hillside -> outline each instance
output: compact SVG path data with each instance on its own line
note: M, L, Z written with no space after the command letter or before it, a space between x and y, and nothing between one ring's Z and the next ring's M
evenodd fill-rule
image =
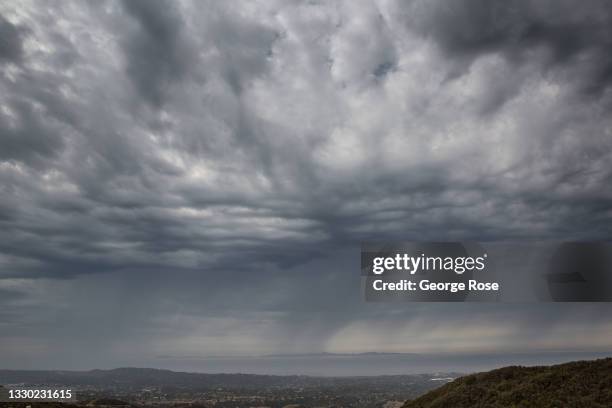
M402 408L463 408L484 407L489 408L504 407L519 408L536 407L541 408L564 407L612 407L612 358L590 361L581 361L545 367L527 367L513 366L461 377L414 400L406 402Z

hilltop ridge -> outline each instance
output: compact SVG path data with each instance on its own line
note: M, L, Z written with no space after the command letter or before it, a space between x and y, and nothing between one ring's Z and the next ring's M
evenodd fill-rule
M416 399L405 403L401 408L465 408L480 407L495 408L500 407L524 408L583 407L602 408L612 406L612 357L590 361L580 361L550 366L537 366L533 367L511 366L462 377L431 391Z

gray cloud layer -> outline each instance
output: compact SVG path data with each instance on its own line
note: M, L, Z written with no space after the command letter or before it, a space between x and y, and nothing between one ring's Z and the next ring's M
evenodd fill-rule
M334 350L413 350L433 344L440 349L464 350L463 343L495 348L609 348L610 326L607 305L474 308L416 307L412 318L406 318L406 309L360 305L356 247L361 240L539 238L576 239L609 237L612 169L611 77L612 9L606 1L569 2L467 1L445 2L182 2L150 1L61 2L46 8L32 1L0 5L0 339L0 357L16 367L36 357L41 364L58 365L72 357L84 366L132 360L140 363L157 354L218 354ZM388 342L367 332L372 321L392 333ZM587 330L598 335L559 343L554 338ZM472 329L460 340L447 340L459 325ZM516 336L496 324L502 315Z

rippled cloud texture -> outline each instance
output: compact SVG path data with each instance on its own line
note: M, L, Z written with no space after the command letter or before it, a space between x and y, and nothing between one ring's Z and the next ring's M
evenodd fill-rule
M606 1L456 1L237 2L231 1L129 1L1 2L0 15L0 361L11 367L95 367L133 364L155 366L158 355L232 355L327 351L500 351L534 349L612 349L611 307L604 305L505 305L474 306L364 305L359 298L358 245L361 240L426 239L608 239L612 224L612 6Z

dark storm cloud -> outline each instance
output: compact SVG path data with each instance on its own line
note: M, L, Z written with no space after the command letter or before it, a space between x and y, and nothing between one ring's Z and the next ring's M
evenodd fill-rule
M134 85L143 98L153 105L158 106L162 104L165 95L174 82L179 81L187 72L195 56L187 45L187 41L182 35L184 23L176 5L162 0L156 1L124 1L123 5L138 27L125 38L124 50L127 61L127 72Z
M54 129L52 124L48 123L48 119L38 113L32 102L16 99L12 101L11 106L18 117L20 124L11 126L11 121L16 121L16 119L4 115L0 121L0 158L7 160L20 160L34 164L35 163L55 155L62 145L62 141L59 129Z
M556 66L575 65L578 72L573 72L573 80L579 85L582 92L592 95L599 95L607 90L612 80L612 59L610 51L612 47L612 7L604 0L592 0L581 3L580 8L572 1L549 2L545 1L513 0L504 2L491 2L483 0L466 0L450 3L442 1L426 2L415 2L412 6L415 13L409 15L410 24L420 32L433 38L450 56L472 60L485 53L500 53L516 63L528 63L533 56L527 53L536 49L542 49L546 52L544 65L548 68Z
M18 63L22 55L22 33L19 28L7 20L0 14L0 62L5 62L9 61Z
M591 1L576 10L543 2L467 2L454 6L434 2L266 3L110 1L86 5L71 1L52 9L33 3L1 6L0 80L0 290L7 290L5 353L46 355L69 356L67 343L83 357L92 344L118 361L133 355L182 354L267 353L331 350L372 349L398 350L408 338L416 346L454 347L443 339L464 325L463 347L488 341L500 349L554 342L551 333L569 338L589 322L600 338L609 330L607 319L586 319L590 312L603 317L606 305L537 309L498 305L492 309L428 307L382 307L360 304L357 247L361 240L410 239L436 240L520 238L595 239L608 237L612 150L608 87L609 6ZM596 341L579 338L558 347L595 347ZM501 317L526 338L521 340L495 322ZM373 325L392 334L386 340L367 331Z

